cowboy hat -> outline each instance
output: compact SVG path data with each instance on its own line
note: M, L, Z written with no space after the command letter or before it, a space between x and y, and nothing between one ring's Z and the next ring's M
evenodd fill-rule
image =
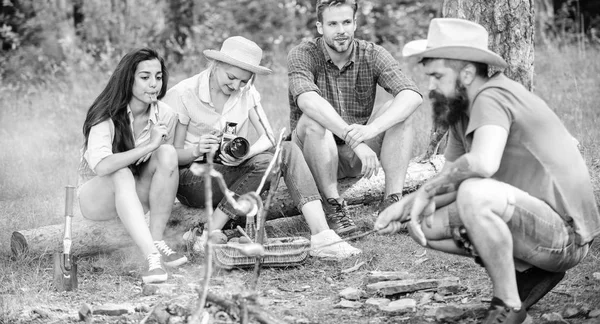
M273 73L271 69L259 65L262 58L262 50L256 43L241 36L234 36L226 39L222 45L220 51L214 50L204 50L203 53L207 58L223 62L257 74L268 74Z
M411 41L403 47L402 56L407 57L415 56L421 60L424 58L445 58L484 63L503 68L507 67L506 61L497 54L488 49L488 33L484 27L476 23L467 20L451 18L435 18L431 20L428 32L427 39Z

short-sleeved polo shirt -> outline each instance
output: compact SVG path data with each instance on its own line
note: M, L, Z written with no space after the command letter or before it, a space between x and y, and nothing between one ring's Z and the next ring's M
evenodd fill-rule
M179 119L182 124L188 126L185 141L184 148L191 148L198 144L201 135L223 131L227 122L233 122L237 123L237 133L239 136L248 137L249 111L256 105L260 105L261 98L258 92L253 85L249 84L232 94L226 102L223 109L222 113L217 112L211 98L209 83L210 70L208 69L196 75L182 81L177 84L170 89L162 100L169 104L179 115Z

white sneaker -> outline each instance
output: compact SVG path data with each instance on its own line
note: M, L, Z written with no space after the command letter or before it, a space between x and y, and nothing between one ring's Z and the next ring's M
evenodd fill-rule
M163 282L168 279L168 275L162 266L161 259L161 253L152 253L147 256L148 265L149 265L148 271L142 274L142 280L144 284L153 283Z
M311 236L311 248L315 248L308 253L315 257L333 259L342 259L357 255L363 252L360 249L353 247L346 242L339 242L339 243L327 246L324 245L332 243L337 241L341 241L341 237L332 230L330 229ZM321 248L318 246L325 246Z

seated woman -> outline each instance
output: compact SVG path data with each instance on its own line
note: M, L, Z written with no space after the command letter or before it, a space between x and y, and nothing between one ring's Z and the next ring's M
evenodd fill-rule
M169 266L178 266L187 262L187 258L168 247L162 238L167 221L170 216L178 185L177 152L172 145L178 116L165 104L156 100L163 97L166 92L168 76L163 59L153 50L145 48L132 51L122 58L104 89L89 108L83 127L84 142L79 173L78 193L80 209L84 217L93 220L106 220L119 217L125 228L148 261L149 270L141 275L144 283L167 281L168 276L160 261ZM145 213L149 210L149 226L146 222Z
M239 36L226 39L220 51L212 50L204 51L205 56L212 61L209 68L198 74L179 83L170 89L163 100L178 112L180 123L175 134L175 146L178 150L180 170L180 180L177 197L184 204L195 207L202 207L205 203L204 182L203 177L196 176L187 168L195 161L202 161L207 153L219 146L219 138L216 134L221 132L225 127L227 122L237 123L237 132L239 136L247 137L249 123L255 128L260 137L250 147L246 155L240 158L236 158L224 152L220 152L221 164L215 164L215 169L222 174L229 189L240 195L257 189L273 154L267 151L273 147L266 130L271 130L260 102L260 96L252 82L256 74L270 74L271 70L259 65L263 52L254 42ZM340 236L328 227L317 187L299 148L291 142L284 142L282 154L282 172L285 182L296 205L305 217L311 232L311 243L313 247L340 240ZM230 219L237 219L236 211L225 199L217 184L213 181L213 204L218 204L213 217L211 230L223 228ZM362 251L344 242L311 251L312 256L341 259L358 254ZM265 126L260 125L259 114Z

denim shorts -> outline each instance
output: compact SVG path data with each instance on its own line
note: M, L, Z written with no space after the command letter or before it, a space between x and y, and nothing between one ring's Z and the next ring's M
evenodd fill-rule
M545 202L530 195L526 192L506 184L507 196L507 206L501 217L509 220L507 224L512 234L513 240L513 254L514 258L545 270L555 272L564 271L576 265L585 257L589 250L589 244L579 245L575 243L575 234L573 228ZM449 222L446 235L460 241L456 234L462 225L456 202L448 206L448 216Z

